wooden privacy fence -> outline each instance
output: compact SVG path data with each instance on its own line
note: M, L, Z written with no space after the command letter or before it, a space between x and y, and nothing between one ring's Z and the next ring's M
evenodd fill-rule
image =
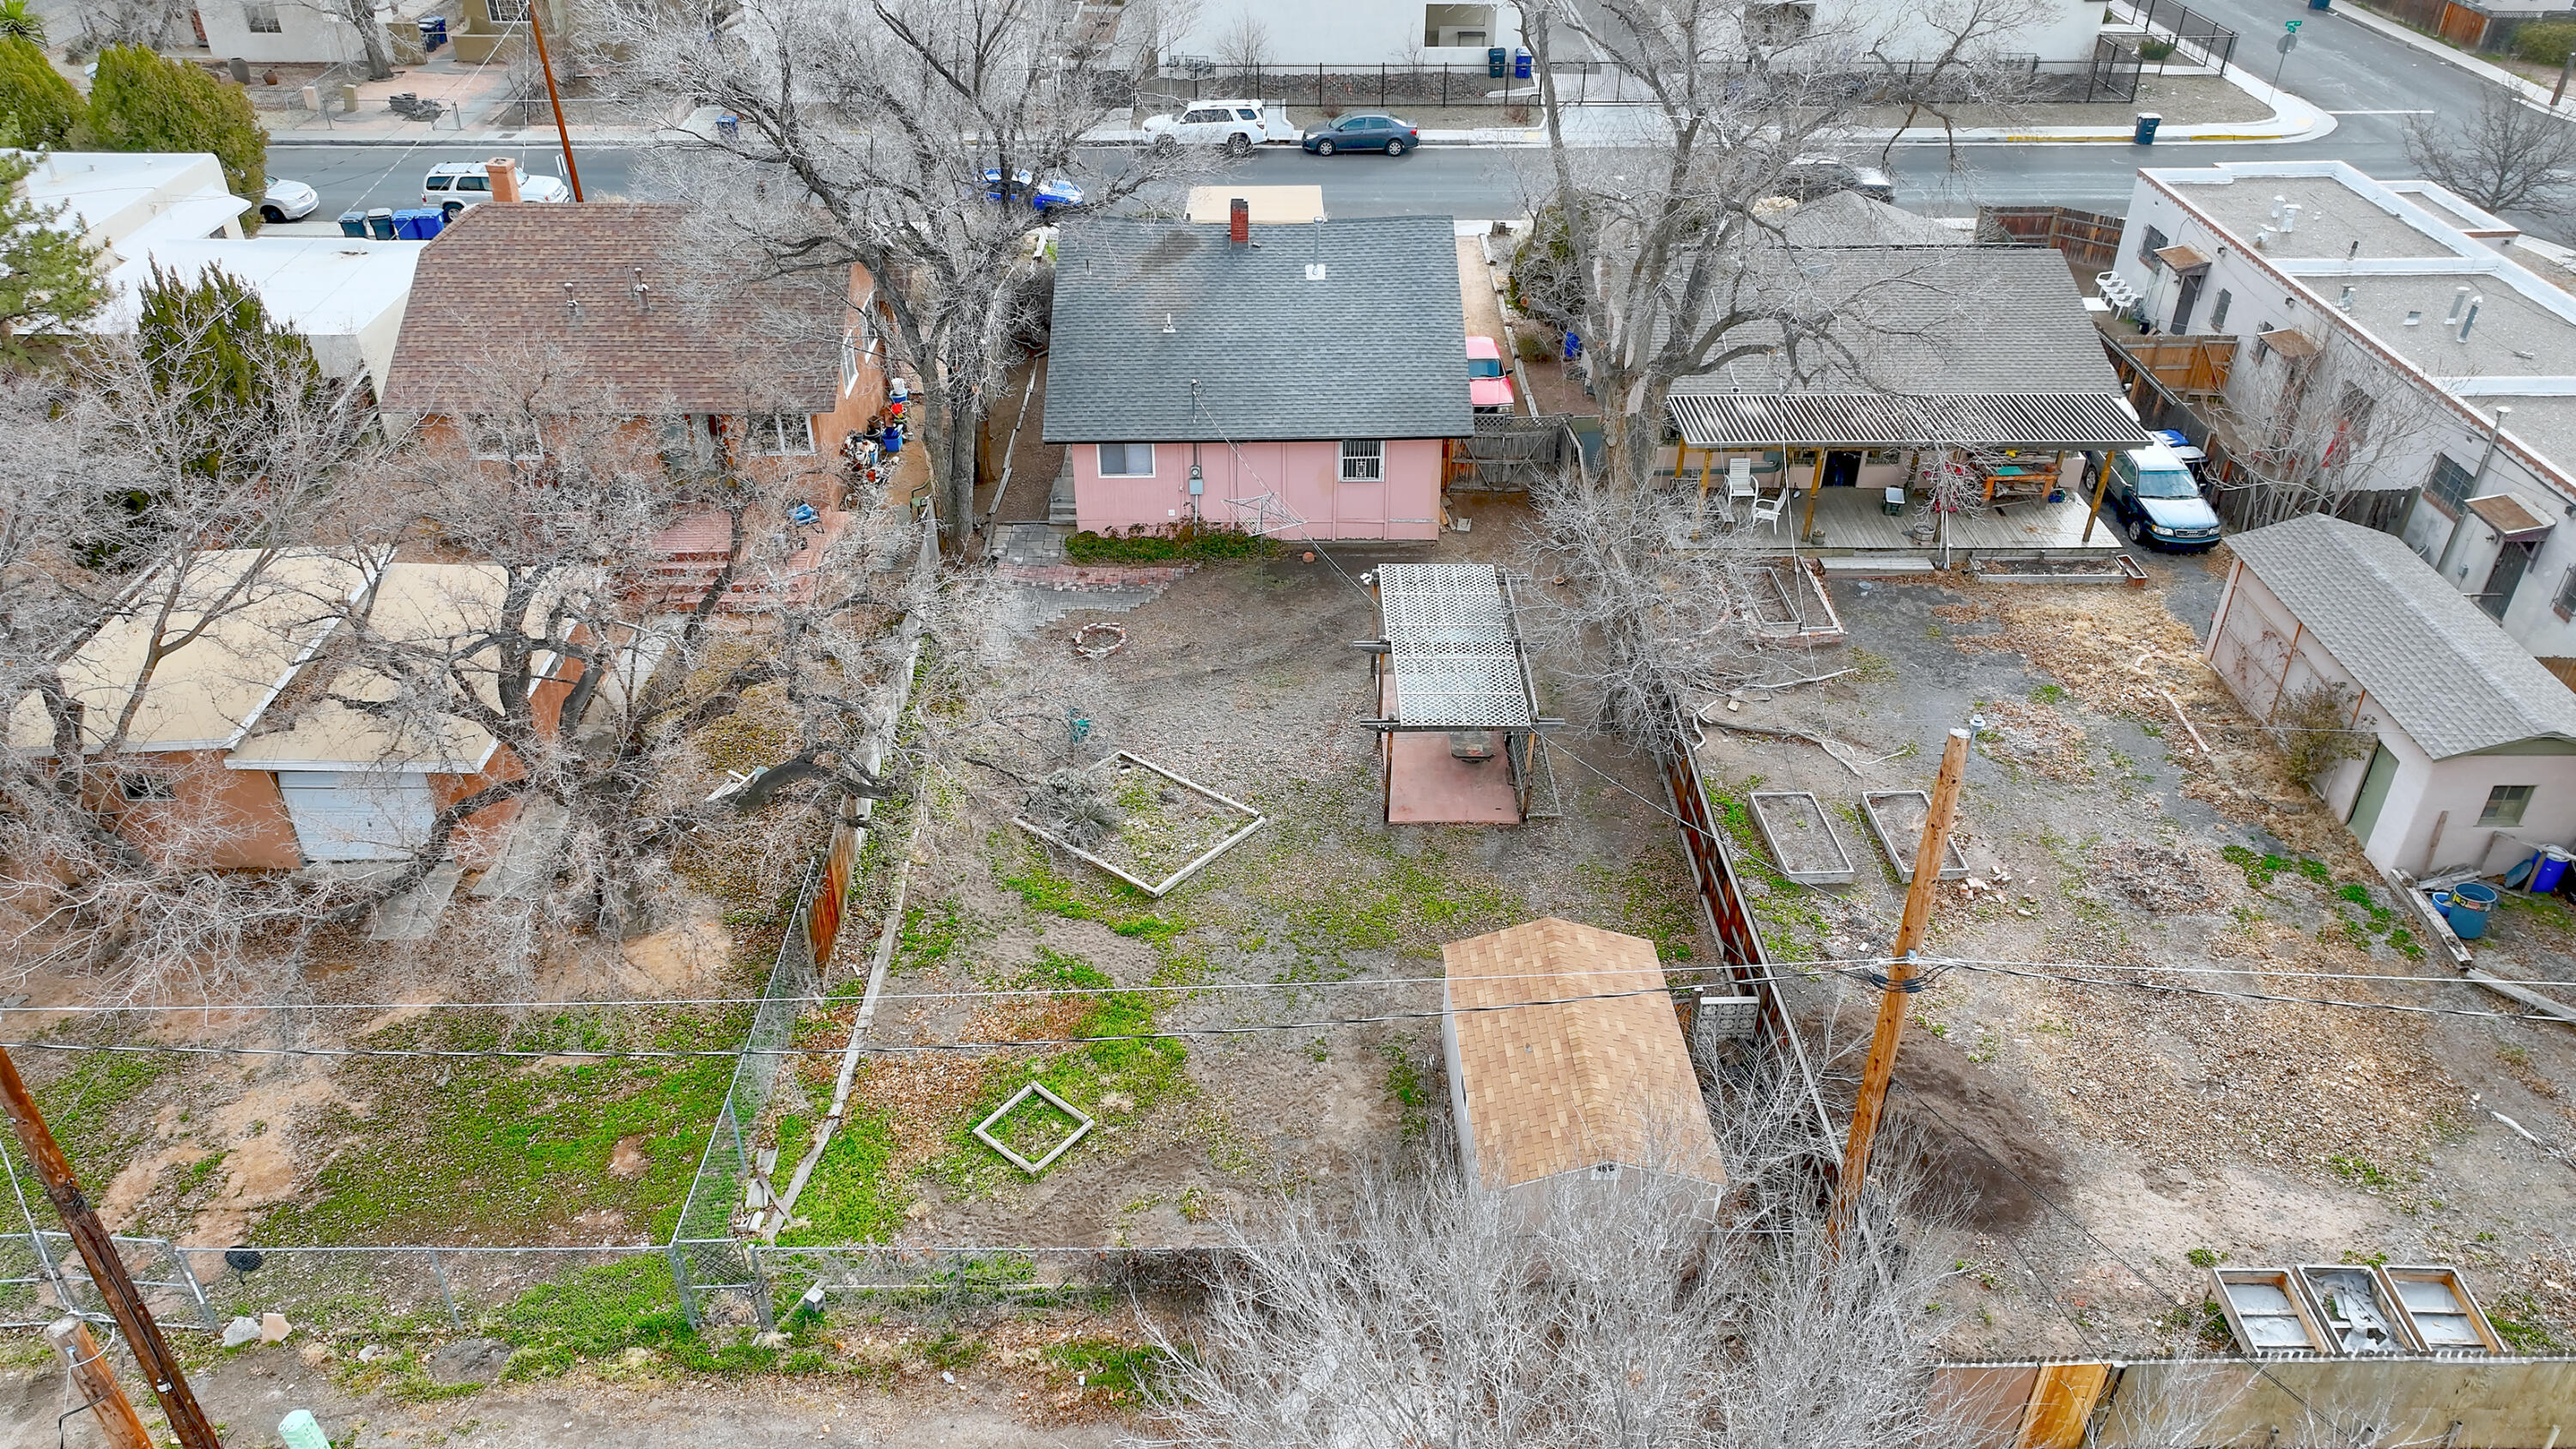
M2259 1449L2328 1443L2360 1449L2443 1445L2458 1449L2538 1449L2576 1439L2576 1358L2502 1358L2464 1355L2163 1359L2123 1362L1947 1363L1933 1369L1933 1399L1961 1424L1956 1449L2171 1449L2175 1445Z
M2152 375L2173 392L2215 394L2224 390L2239 341L2231 336L2186 336L2152 335L2131 337L2106 335L2107 342L2126 354L2134 366Z
M1979 207L1977 233L1979 242L2047 246L2060 250L2077 269L2089 272L2108 270L2115 266L2124 218L2063 207Z

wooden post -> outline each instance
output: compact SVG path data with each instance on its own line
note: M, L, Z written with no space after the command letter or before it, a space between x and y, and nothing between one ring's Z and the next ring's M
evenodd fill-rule
M46 1126L39 1109L5 1049L0 1049L0 1100L67 1234L71 1237L146 1379L153 1387L171 1431L183 1449L221 1449L221 1445L196 1402L175 1356L170 1352L109 1235L79 1187L69 1163Z
M1875 1029L1852 1119L1827 1232L1831 1243L1855 1211L1898 1052L1915 968L1912 959L1925 934L1952 824L1970 737L1966 729L1950 731L1916 854L1914 870L1894 943Z
M151 1438L104 1357L104 1352L84 1321L75 1316L67 1316L46 1328L44 1337L65 1355L74 1390L85 1404L95 1410L102 1437L112 1449L152 1449Z
M2100 509L2106 493L2108 480L2111 472L2111 455L2106 450L2101 464L2094 494L2091 501L2087 524L2079 542L2088 544L2091 533L2098 522Z
M1815 453L1816 461L1811 477L1808 503L1803 515L1799 538L1800 543L1814 535L1814 520L1820 495L1826 454L1820 447ZM1784 446L1782 469L1785 486L1789 457L1788 450Z

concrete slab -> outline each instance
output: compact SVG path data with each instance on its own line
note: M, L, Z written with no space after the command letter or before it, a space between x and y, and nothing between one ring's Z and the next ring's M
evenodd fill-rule
M557 801L539 800L522 804L497 862L485 872L471 893L476 898L534 899L542 895L560 867L559 851L569 826L569 811Z
M461 882L462 868L452 863L437 866L413 889L378 904L369 934L370 941L386 942L426 940L434 931L438 920Z
M1466 824L1516 826L1523 823L1506 763L1499 757L1473 763L1454 758L1447 732L1396 732L1386 735L1389 778L1387 816L1389 824ZM1387 718L1395 716L1397 681L1390 675L1384 680L1382 706Z

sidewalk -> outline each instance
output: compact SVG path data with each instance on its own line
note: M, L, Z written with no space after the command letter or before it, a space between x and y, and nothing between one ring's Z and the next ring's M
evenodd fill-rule
M2355 4L2335 8L2331 13L2346 18L2521 95L2545 108L2549 105L2551 88L2528 80L2487 61Z

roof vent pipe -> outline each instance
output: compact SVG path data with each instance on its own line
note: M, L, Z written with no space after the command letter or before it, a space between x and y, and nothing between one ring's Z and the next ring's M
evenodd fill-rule
M2347 284L2342 287L2337 304L2338 309L2347 312L2351 311L2354 305L2355 297L2355 289L2351 284Z
M574 284L568 281L563 283L568 319L575 323L579 322L581 311L580 305L574 294Z
M1236 245L1246 245L1249 241L1249 204L1247 198L1237 197L1231 199L1229 209L1229 240Z
M1166 335L1176 334L1176 327L1172 313L1167 312L1165 324L1161 331Z
M2280 231L2286 235L2294 232L2302 208L2300 204L2293 203L2283 206Z
M2456 286L2452 304L2446 318L2446 323L2457 323L2471 295L2471 287L2464 285Z
M2471 297L2459 325L2456 341L2464 344L2470 336L2483 300L2481 295Z
M2277 194L2272 198L2269 219L2276 222L2281 219L2285 203L2285 197Z
M649 292L649 285L644 280L644 269L639 266L634 269L636 280L632 290L641 311L650 312Z

